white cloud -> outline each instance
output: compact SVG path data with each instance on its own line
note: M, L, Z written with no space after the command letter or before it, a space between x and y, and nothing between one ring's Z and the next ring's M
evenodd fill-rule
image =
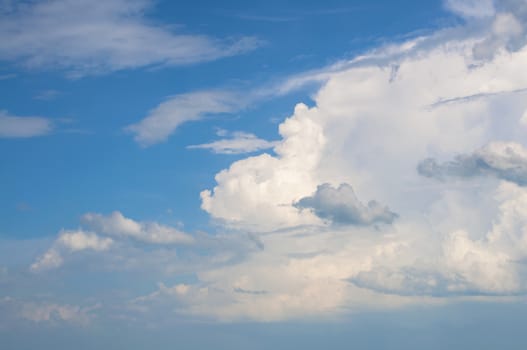
M179 95L172 97L159 105L155 109L151 110L147 116L138 123L126 127L126 130L134 134L135 141L146 147L166 140L182 124L186 122L198 120L209 114L217 114L221 113L232 112L242 107L238 98L233 94L221 91L200 91L197 92Z
M445 3L446 7L453 12L461 16L471 18L491 17L495 14L494 1L492 0L446 0Z
M259 41L250 37L222 40L200 35L190 34L180 27L176 29L161 25L156 25L145 17L153 2L149 0L109 0L95 4L88 0L46 0L38 2L26 2L0 9L0 35L3 39L0 43L0 59L17 62L29 68L63 69L73 76L79 76L109 72L123 69L161 65L185 64L213 60L223 57L239 54L253 49L259 45Z
M38 257L36 261L30 266L30 271L36 272L54 269L59 267L63 265L64 260L58 250L54 248L50 248L49 250L45 252L42 256Z
M154 222L137 222L131 219L124 217L120 212L116 211L107 216L95 213L87 213L81 218L82 223L94 230L102 234L110 235L115 238L131 238L138 241L153 244L190 244L194 242L194 238L186 233L180 231L180 230Z
M99 237L94 233L77 230L75 231L62 231L51 247L30 266L31 271L36 272L58 268L63 264L64 260L63 255L85 250L102 251L108 250L113 243L113 239Z
M517 128L518 118L527 108L523 92L527 85L527 71L522 69L527 58L527 48L499 48L487 61L474 65L473 48L482 40L479 31L475 37L426 37L416 46L401 44L403 48L363 58L360 64L344 64L324 76L325 82L314 97L315 106L297 105L293 114L279 126L281 139L274 148L276 156L264 154L236 161L216 175L216 187L201 193L203 209L225 226L257 232L265 250L252 252L244 261L198 271L199 282L190 287L195 292L174 296L179 312L210 316L224 320L240 319L275 320L299 317L333 315L360 308L397 307L408 303L445 302L447 297L508 296L524 293L527 286L527 276L518 262L525 260L527 236L525 188L502 179L472 178L470 183L432 183L415 171L417 164L428 156L446 160L489 144L478 154L498 170L520 171L525 139L524 130ZM351 183L361 198L373 198L391 206L401 217L392 224L379 227L328 227L314 214L294 207L299 200L312 195L322 183L332 184ZM296 225L321 225L293 229Z
M80 231L63 231L59 236L57 242L60 246L64 247L73 252L78 251L89 249L96 251L102 251L106 250L110 247L113 242L111 239L98 237L97 235L92 233Z
M474 64L474 47L495 30L490 28L488 33L459 34L461 30L449 31L380 50L313 75L287 81L284 92L313 79L324 83L313 97L314 105L297 104L292 115L279 126L280 139L274 147L274 155L265 153L236 161L216 175L214 188L201 192L202 208L238 240L244 231L244 242L229 250L228 244L209 244L207 253L199 256L199 264L182 263L174 257L173 272L194 277L185 283L159 284L157 290L132 302L142 312L158 304L163 312L169 309L181 314L231 321L236 320L268 321L332 317L365 309L402 307L409 304L444 303L450 300L494 300L496 296L513 298L527 291L527 275L523 263L527 257L527 189L499 176L493 179L481 176L462 182L433 182L417 173L416 167L423 158L452 159L459 154L468 154L488 144L477 156L498 171L521 168L525 143L525 130L517 127L519 118L527 108L524 92L527 85L527 47L499 47L487 60ZM326 183L333 187L343 183L351 184L360 197L386 203L400 216L389 225L330 225L309 210L301 210L294 204L316 192L318 186ZM156 243L148 224L135 221L116 213L109 215L89 214L83 221L102 234ZM169 132L161 133L161 139L169 135L182 119L175 119ZM347 193L344 203L357 205L358 200ZM222 108L192 109L198 117L204 110L231 110ZM147 140L160 140L156 131ZM233 234L228 228L241 229Z
M518 19L514 13L498 13L494 19L492 26L491 33L489 36L474 46L473 53L475 58L486 60L490 59L501 50L515 50L521 47L525 44L525 29L519 18Z
M293 202L312 193L316 188L318 182L313 176L314 167L318 164L322 149L326 141L321 128L311 117L314 112L301 103L295 107L295 114L284 122L280 127L280 133L285 140L275 146L276 157L265 153L256 157L252 157L233 163L230 168L223 171L216 175L217 186L211 191L206 190L201 193L202 207L214 217L225 221L232 226L241 226L259 231L302 224L316 223L321 221L308 211L301 212L293 206Z
M520 120L520 124L524 126L527 126L527 109L523 114Z
M88 325L93 317L90 313L94 308L82 308L78 306L70 305L65 305L50 303L24 303L21 305L20 316L24 319L38 323L47 322L66 322L70 324L75 324Z
M410 209L424 200L414 193L410 198L405 193L415 186L426 186L415 170L415 165L429 154L454 154L477 148L493 140L493 130L499 130L501 139L508 137L519 142L524 138L516 128L507 128L516 116L526 110L522 94L511 94L506 91L517 91L527 87L527 76L521 68L527 55L527 50L523 49L512 54L501 54L488 64L468 68L470 52L475 40L455 41L429 48L423 47L419 52L400 57L379 66L377 60L334 73L315 96L316 107L310 108L300 105L292 116L279 127L283 140L275 148L277 157L266 154L241 160L216 175L217 185L213 190L202 192L202 208L216 218L235 225L244 224L252 228L261 224L275 228L314 223L313 218L304 216L292 204L302 198L311 195L319 184L351 183L360 195L387 203L397 212ZM495 117L494 108L506 108L499 123ZM464 100L457 97L491 94L485 98ZM394 79L390 67L396 64L400 67ZM514 101L503 107L502 99ZM455 101L447 104L435 104L445 100Z
M217 154L237 154L250 153L275 147L275 142L264 140L257 137L254 134L242 132L232 132L225 135L219 135L222 136L229 136L231 137L204 144L187 146L190 149L208 149Z
M211 263L196 271L199 282L190 284L175 284L172 288L160 283L159 289L144 297L136 298L133 303L147 308L157 306L164 310L170 304L179 314L206 317L224 321L244 320L269 321L292 319L320 319L338 317L344 313L368 309L398 308L413 304L431 304L444 303L455 296L459 300L474 297L512 296L524 293L527 287L526 275L518 261L523 261L527 254L527 190L510 183L502 183L492 196L498 207L493 217L485 217L479 207L478 219L490 225L486 232L472 229L436 232L434 227L444 227L433 222L418 222L413 219L402 219L389 226L384 226L376 230L365 227L305 227L258 235L266 249L251 252L245 259L231 264L218 266ZM440 202L450 201L450 211L438 219L456 226L465 224L456 217L457 206L446 196L436 200ZM480 193L481 198L489 197L488 193Z
M5 111L0 111L0 138L26 138L45 135L50 133L53 128L53 123L49 119L41 117L19 116L14 116L9 114Z

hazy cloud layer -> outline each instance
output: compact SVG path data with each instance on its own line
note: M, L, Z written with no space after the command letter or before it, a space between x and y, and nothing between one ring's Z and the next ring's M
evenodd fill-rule
M360 202L356 196L351 185L343 183L337 189L328 184L323 184L318 186L316 192L311 196L300 199L294 206L300 209L312 209L317 216L330 221L336 224L359 225L371 225L379 223L390 224L399 216L386 207L373 200L368 202L367 206Z
M459 155L452 161L442 163L438 163L435 159L431 158L426 159L419 163L417 169L422 176L444 180L449 177L471 178L477 176L490 176L513 182L521 186L527 185L527 149L519 143L493 142L469 155Z

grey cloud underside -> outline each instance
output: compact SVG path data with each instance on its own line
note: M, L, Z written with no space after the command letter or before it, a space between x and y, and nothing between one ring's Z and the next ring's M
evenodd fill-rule
M359 201L355 194L351 185L344 183L337 188L332 187L331 185L326 183L318 186L316 192L311 196L302 198L294 204L297 209L311 209L319 218L330 220L333 224L353 225L366 226L380 223L391 224L398 216L398 215L376 201L372 200L365 205Z
M464 178L470 178L478 176L489 176L515 183L521 186L527 186L527 150L522 145L514 143L492 143L468 155L457 155L454 160L440 163L435 158L428 158L420 162L417 167L418 173L423 176L436 179L443 181L451 177Z

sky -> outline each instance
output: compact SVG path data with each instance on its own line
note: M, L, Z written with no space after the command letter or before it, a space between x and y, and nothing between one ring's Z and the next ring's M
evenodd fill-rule
M523 326L527 318L527 0L273 1L247 3L243 1L83 0L0 0L0 348L5 349L272 349L468 349L523 349L527 341Z

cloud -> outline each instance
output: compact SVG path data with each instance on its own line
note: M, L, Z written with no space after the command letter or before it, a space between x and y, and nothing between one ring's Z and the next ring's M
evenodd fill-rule
M0 36L4 38L0 44L0 60L11 61L31 69L61 69L74 77L156 65L177 65L208 61L239 54L252 50L261 44L257 39L250 37L216 39L203 35L189 34L181 28L173 28L154 23L145 17L153 2L148 0L110 0L95 4L88 0L46 0L46 1L23 3L1 9L0 14Z
M251 252L244 259L225 266L200 269L191 290L196 292L171 298L178 312L226 320L253 320L264 321L328 316L365 308L389 308L418 303L442 303L457 297L491 300L498 296L514 297L526 293L527 275L524 266L526 255L525 188L517 185L523 183L524 129L518 128L518 122L527 107L522 91L527 85L527 74L524 69L527 48L500 47L490 59L474 64L473 48L490 33L461 27L379 50L323 71L308 74L286 82L284 92L314 80L323 83L314 95L311 108L299 102L293 112L279 127L280 139L274 147L274 154L263 154L238 160L216 174L214 187L201 193L202 206L223 229L241 229L256 233L265 249ZM368 222L361 206L349 188L325 188L329 198L316 204L317 185L324 184L353 184L353 189L365 198L374 198L397 209L400 218L387 225L325 225L321 217L335 216L334 207L350 207L342 217ZM487 147L463 157L472 160L455 169L471 181L470 186L434 184L414 170L417 163L431 155L451 158L482 146ZM484 172L505 181L479 181L470 174L474 167L477 174ZM304 206L315 210L297 210L303 198L310 198ZM258 295L240 291L266 291ZM479 168L483 159L488 165ZM315 215L318 207L323 215Z
M173 307L177 315L211 318L222 321L247 320L264 322L297 319L321 319L338 317L343 313L367 309L386 309L447 302L451 298L486 298L523 296L527 290L527 272L522 263L527 256L527 189L508 183L502 183L491 196L496 200L497 209L491 217L485 217L479 206L477 219L489 224L488 230L477 230L472 227L437 232L436 228L444 227L441 222L421 223L403 218L390 225L384 225L374 232L370 227L361 226L299 227L260 235L266 250L254 250L244 259L220 266L209 263L197 271L197 281L183 284L177 283L171 286L161 283L156 291L133 300L134 304L149 309ZM449 211L438 220L463 226L456 216L458 208L446 195L438 203L448 202ZM490 197L485 192L480 198Z
M35 99L44 101L48 101L52 100L56 98L62 94L62 92L57 90L50 89L48 90L44 90L40 92L36 95L34 97Z
M57 238L57 243L61 246L66 248L72 252L84 250L89 249L96 251L102 251L106 250L110 247L113 242L110 238L99 238L96 234L83 232L84 231L65 231L60 234L58 240Z
M88 213L82 216L81 223L102 234L109 235L115 238L130 238L142 242L152 244L190 244L194 242L194 238L187 234L169 226L165 226L155 222L138 222L125 217L120 212L116 211L107 216L95 213Z
M216 175L217 186L211 191L207 190L201 193L202 203L202 208L214 217L222 220L230 226L236 226L259 231L302 224L317 223L321 221L308 211L301 213L291 204L311 192L317 187L317 180L312 177L313 168L317 165L325 140L321 127L309 117L311 112L305 104L298 104L295 108L295 114L280 125L279 131L283 139L274 147L275 157L265 153L261 155L244 159L234 163L227 169Z
M53 244L44 254L37 258L35 262L30 267L30 271L37 272L58 268L63 264L64 260L63 255L86 250L99 251L97 252L108 250L113 243L113 239L99 237L94 233L78 230L74 231L61 231L58 237Z
M57 248L51 248L39 257L37 259L30 267L30 271L37 272L54 269L59 267L63 265L64 260Z
M445 3L446 8L455 13L463 17L472 18L492 17L495 13L494 0L446 0Z
M47 322L63 322L84 325L86 325L90 323L93 317L90 313L94 308L82 308L78 306L68 305L64 305L49 303L43 303L39 304L33 303L23 303L20 312L20 316L24 319L38 323Z
M481 62L473 57L474 47L491 34L494 17L477 19L485 29L463 26L388 46L321 71L300 76L286 82L283 92L316 80L320 85L309 106L300 102L278 128L280 138L270 153L242 157L215 175L215 184L201 192L202 208L209 214L222 234L196 238L198 244L187 246L181 255L164 245L130 244L120 252L118 263L125 261L127 269L152 272L141 286L152 285L150 293L128 289L128 310L154 319L170 310L182 318L242 321L323 320L362 311L448 303L452 300L522 301L527 290L527 187L521 185L524 151L525 130L517 125L527 106L521 91L527 86L527 48L499 47L491 57ZM125 218L122 214L94 215L82 224L124 246L131 241L145 242L151 233L148 224ZM390 204L401 216L389 225L329 225L315 213L319 209L328 217L345 206L343 217L374 221L376 216L356 199L347 185L316 192L318 185L323 184L351 184L360 197ZM416 164L427 158L454 159L455 168L470 184L434 183L416 171ZM434 175L438 167L448 177L450 168L437 164L422 171ZM306 197L312 210L300 210L294 205ZM473 174L497 177L499 181L480 181ZM380 214L390 212L382 206L374 206ZM93 268L93 260L83 262ZM463 154L459 163L455 156Z
M77 305L65 304L43 301L29 301L8 297L0 298L0 309L2 312L2 319L11 323L16 319L20 319L39 324L45 323L56 324L66 324L71 325L86 326L92 322L95 317L94 311L101 307L97 304L83 307Z
M197 92L184 94L175 96L160 104L155 109L151 110L147 116L139 122L125 128L125 130L134 134L134 138L136 142L145 147L164 141L182 124L189 121L195 121L200 119L207 115L232 112L242 107L239 100L234 94L222 91L199 91Z
M189 149L207 149L217 154L238 154L251 153L275 147L276 142L274 142L261 139L250 133L240 132L233 132L226 134L231 136L225 139L218 140L210 143L188 146ZM219 135L223 137L227 135Z
M443 180L449 177L471 178L477 176L490 176L513 182L521 186L527 186L527 149L522 145L518 143L508 142L493 142L469 155L458 155L455 160L439 164L434 158L429 158L422 161L418 164L417 171L423 176Z
M162 261L163 266L169 266L171 260L161 256L156 258L149 255L164 254L157 250L148 248L151 253L145 251L144 245L133 246L130 242L138 242L156 246L187 245L192 245L196 243L196 238L175 228L154 222L138 222L124 216L120 212L116 211L107 216L95 213L88 213L82 216L81 222L85 229L69 230L62 230L49 249L43 254L37 257L30 267L30 271L37 272L55 269L61 267L69 257L78 252L89 251L100 253L108 251L111 247L115 260L105 255L107 259L106 263L133 266L137 267L139 262L138 257L142 256L140 265L144 267L148 264L147 260L158 263ZM245 237L243 242L229 243L219 243L213 238L203 234L200 238L200 247L205 248L214 247L219 250L226 250L231 251L244 249L248 246L255 246L255 241ZM173 257L170 253L168 258Z
M527 109L523 114L520 120L520 124L524 126L527 126Z
M329 184L323 184L318 186L316 192L311 196L300 199L294 206L300 209L312 209L318 217L329 220L333 223L337 224L360 225L373 225L379 223L391 224L398 216L387 207L381 205L377 202L373 200L369 202L367 206L361 203L356 196L351 185L345 183L336 188L333 187Z
M0 138L27 138L45 135L50 133L53 129L53 123L49 119L41 117L17 116L10 115L7 111L0 111Z
M498 52L503 49L512 50L516 50L522 47L525 43L525 37L526 29L522 23L527 17L523 18L519 18L513 13L506 12L504 13L498 13L494 19L492 26L491 33L488 37L474 46L473 51L474 57L477 59L486 60L490 59Z

